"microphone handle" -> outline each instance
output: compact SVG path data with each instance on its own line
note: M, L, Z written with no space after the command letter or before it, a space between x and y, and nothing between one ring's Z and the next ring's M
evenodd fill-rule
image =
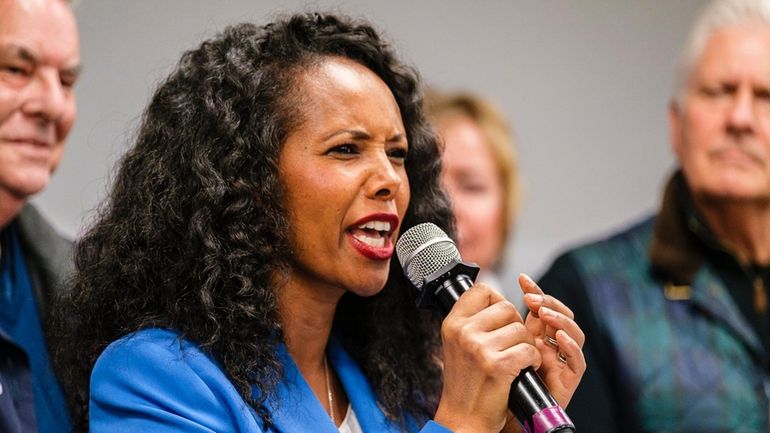
M542 381L532 367L526 367L512 383L508 401L508 406L520 422L527 433L575 433L575 428L571 421L549 392L547 387ZM434 290L435 298L444 316L446 316L460 296L473 285L473 280L465 274L459 274L444 280Z

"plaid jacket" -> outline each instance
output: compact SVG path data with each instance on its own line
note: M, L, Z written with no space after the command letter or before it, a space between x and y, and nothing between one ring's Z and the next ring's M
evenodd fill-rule
M568 410L578 430L588 432L768 432L768 400L765 388L768 377L765 368L767 354L754 331L746 321L710 262L701 260L695 254L684 254L691 246L685 235L665 232L683 222L670 207L673 194L671 184L657 221L650 218L608 239L573 250L559 258L541 281L543 289L561 299L575 311L576 319L587 334L585 352L589 369ZM672 272L661 272L660 265L668 265Z

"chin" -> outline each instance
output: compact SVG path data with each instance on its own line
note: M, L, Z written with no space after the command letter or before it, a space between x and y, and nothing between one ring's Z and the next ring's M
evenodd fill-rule
M380 293L384 288L388 278L384 279L374 278L367 281L362 281L358 284L355 284L347 288L347 292L354 294L360 297L371 297L376 295Z
M753 167L737 164L711 164L694 169L689 173L685 170L685 176L693 194L699 196L721 201L753 201L770 199L770 174Z
M732 202L770 202L770 185L755 183L757 182L725 182L703 191L704 195L717 200Z
M12 191L16 195L22 197L27 197L39 193L47 186L50 179L50 175L42 175L40 176L28 176L21 179L17 179L6 182L0 182L1 183L5 184L5 189Z

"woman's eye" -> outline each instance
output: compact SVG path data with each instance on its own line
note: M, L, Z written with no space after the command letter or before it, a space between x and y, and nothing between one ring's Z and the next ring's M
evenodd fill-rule
M347 156L354 155L358 153L357 147L353 144L344 144L338 145L333 147L326 152L329 154L340 156Z
M405 160L409 152L405 149L394 149L388 152L388 154L389 158L401 161Z
M487 188L488 187L484 184L480 183L465 183L460 186L461 190L465 191L465 192L478 194L486 192Z

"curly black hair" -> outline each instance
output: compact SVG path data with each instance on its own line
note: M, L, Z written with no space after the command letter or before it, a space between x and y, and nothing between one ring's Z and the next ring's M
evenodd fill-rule
M401 230L429 220L452 233L453 221L448 200L439 185L440 159L438 140L422 113L422 92L417 72L401 63L371 25L335 15L310 13L288 16L261 27L248 23L232 26L183 55L176 69L157 89L143 115L135 143L119 163L113 185L94 222L76 246L75 271L68 294L61 302L56 320L55 357L78 429L86 429L89 377L95 361L107 345L125 335L149 327L172 328L213 355L240 392L268 426L271 420L263 403L283 374L275 349L283 338L276 308L276 288L269 282L289 268L291 245L278 171L278 159L287 136L302 122L296 79L310 67L332 56L346 57L365 66L386 82L399 106L410 147L406 165L412 197ZM441 388L439 316L416 309L413 290L394 257L386 286L379 294L364 299L349 293L342 297L335 316L335 331L369 379L385 412L394 420L430 418L435 410ZM254 385L263 390L254 401L249 388Z

